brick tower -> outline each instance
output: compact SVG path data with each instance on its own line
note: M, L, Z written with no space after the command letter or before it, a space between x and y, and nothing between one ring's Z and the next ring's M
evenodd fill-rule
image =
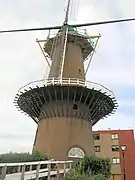
M50 61L50 71L47 79L32 82L25 86L19 89L18 93L15 98L16 106L31 117L37 124L37 130L34 143L33 150L38 152L47 154L57 160L65 160L72 156L75 157L81 157L85 155L93 155L94 153L92 130L92 126L102 118L111 113L116 109L117 104L115 100L114 95L110 90L99 84L86 81L84 63L87 59L92 58L99 36L89 37L85 31L85 33L79 32L77 28L64 24L54 37L48 37L44 43L43 52Z

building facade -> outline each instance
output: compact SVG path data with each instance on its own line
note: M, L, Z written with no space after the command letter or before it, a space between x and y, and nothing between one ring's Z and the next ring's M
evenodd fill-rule
M94 143L95 148L95 152L98 157L101 157L110 158L112 162L112 175L111 180L123 180L124 178L124 170L125 172L126 180L135 180L135 148L134 131L132 130L107 130L103 131L93 131ZM125 146L124 157L123 159L123 156L122 146Z

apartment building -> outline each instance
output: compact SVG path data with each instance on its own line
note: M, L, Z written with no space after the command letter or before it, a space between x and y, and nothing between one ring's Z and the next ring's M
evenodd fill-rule
M111 180L124 180L124 174L125 174L126 180L135 180L135 148L134 131L132 130L105 130L103 131L93 131L94 143L95 148L95 152L98 157L106 157L111 159L112 163L112 175ZM122 148L124 148L124 151L122 151ZM124 152L124 156L123 158L123 154Z

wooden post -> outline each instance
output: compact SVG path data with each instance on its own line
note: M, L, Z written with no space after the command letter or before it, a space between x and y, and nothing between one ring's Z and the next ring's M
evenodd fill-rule
M47 180L50 180L51 172L51 164L49 162L48 167L48 175Z
M59 163L57 163L57 180L59 179L59 171L60 167L59 169Z
M5 180L7 168L6 164L4 167L2 167L1 180Z
M30 165L29 171L32 171L32 165Z
M66 164L67 165L65 160L64 167L64 178L66 175L66 166L67 168Z
M21 170L21 166L19 165L17 169L18 174Z
M39 176L40 164L38 164L36 168L36 180L39 180Z
M72 167L72 163L70 161L69 165L69 169L73 168Z
M16 173L15 172L15 166L12 166L12 174Z
M22 167L21 180L24 180L25 174L25 163Z

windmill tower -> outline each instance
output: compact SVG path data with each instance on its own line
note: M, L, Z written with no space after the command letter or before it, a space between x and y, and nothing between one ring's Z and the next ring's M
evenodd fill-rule
M33 150L50 155L57 160L65 160L69 157L82 157L85 155L94 155L94 150L92 130L92 126L98 122L102 118L111 113L116 109L117 105L114 95L110 90L99 84L86 81L86 71L87 71L95 50L100 35L96 36L90 36L85 32L81 32L73 26L68 25L68 13L70 4L70 0L69 0L67 10L65 21L63 25L57 33L53 36L49 35L48 38L44 41L44 45L41 49L45 57L50 68L50 71L47 79L32 82L25 86L19 89L18 93L15 98L15 103L18 108L30 116L37 124L37 130L34 143ZM85 72L84 64L85 60L89 61L88 66ZM41 41L37 40L40 46Z

